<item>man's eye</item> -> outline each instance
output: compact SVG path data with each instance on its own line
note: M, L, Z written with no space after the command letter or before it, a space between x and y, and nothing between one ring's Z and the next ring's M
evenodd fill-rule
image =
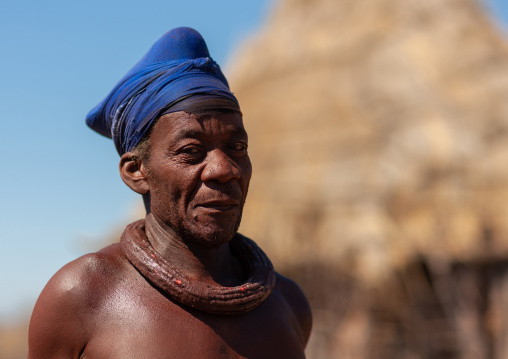
M234 143L231 145L231 149L235 152L241 155L246 155L247 153L247 144L242 142L236 142L238 143Z
M197 148L191 147L193 148L188 148L184 150L185 153L192 154L196 154L200 152L201 151Z
M180 150L180 153L193 156L201 155L202 151L200 147L196 146L186 146Z

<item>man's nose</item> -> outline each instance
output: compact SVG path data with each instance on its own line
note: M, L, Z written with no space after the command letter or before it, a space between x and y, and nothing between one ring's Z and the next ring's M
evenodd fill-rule
M206 182L211 180L215 180L221 183L225 183L233 179L239 179L242 173L240 167L228 156L224 152L220 150L214 150L209 153L206 160L206 164L201 174L201 181Z

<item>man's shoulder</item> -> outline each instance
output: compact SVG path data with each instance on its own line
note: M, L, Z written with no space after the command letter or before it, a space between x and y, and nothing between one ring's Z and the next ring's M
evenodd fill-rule
M49 291L56 295L77 296L83 299L83 294L90 293L90 290L95 289L99 290L106 285L121 278L121 272L126 271L126 260L121 251L118 244L114 244L94 253L90 253L82 256L62 267L50 280L42 293ZM96 298L98 293L93 293Z
M30 323L29 335L30 349L30 357L69 355L73 356L78 349L84 344L91 333L91 328L96 311L100 310L101 305L114 288L116 282L120 281L123 273L128 270L118 245L112 245L98 252L85 255L65 265L50 279L36 302Z
M302 340L306 343L310 335L312 324L312 312L308 300L300 287L292 280L276 272L276 288L282 295L291 309L298 323L301 332Z
M80 307L81 311L100 305L101 297L107 296L108 292L114 288L114 284L121 281L125 273L128 269L127 261L122 253L118 244L114 244L103 249L95 253L91 253L84 255L62 267L49 281L43 290L36 304L35 310L42 306L46 309L48 307L58 307L60 310L69 307Z

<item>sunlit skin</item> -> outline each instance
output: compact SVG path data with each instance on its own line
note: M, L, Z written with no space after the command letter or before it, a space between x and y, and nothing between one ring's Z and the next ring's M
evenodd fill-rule
M167 238L154 238L152 244L156 250L191 275L203 281L210 281L210 276L217 278L225 277L221 284L231 285L231 278L237 277L241 281L241 268L229 251L227 244L238 229L252 171L251 165L247 150L248 140L240 114L233 113L198 118L191 114L181 112L165 115L158 121L150 138L150 155L148 163L134 164L126 163L132 155L126 154L122 156L122 177L127 185L140 194L150 193L150 209L152 214L168 234ZM225 272L220 268L227 265L238 269ZM190 259L182 251L192 251Z
M84 256L66 265L50 280L36 304L30 325L28 358L248 358L301 358L311 330L310 308L302 292L292 281L278 274L276 287L267 300L251 311L240 315L215 315L202 312L180 305L151 286L126 259L117 243L98 252ZM247 149L248 141L240 113L220 113L198 117L184 111L161 116L150 136L150 151L148 159L135 159L131 153L123 154L120 163L120 176L131 189L150 198L150 211L164 231L164 238L148 238L155 250L169 262L183 270L192 278L206 283L233 286L241 284L246 275L241 265L231 253L228 244L238 229L252 171Z
M241 215L252 171L250 160L247 152L248 140L239 114L233 113L213 117L209 116L197 120L194 115L183 113L165 115L157 124L157 131L152 135L149 165L149 181L151 197L151 212L159 220L167 224L180 237L189 242L198 242L201 246L214 247L228 242L236 232L240 223Z

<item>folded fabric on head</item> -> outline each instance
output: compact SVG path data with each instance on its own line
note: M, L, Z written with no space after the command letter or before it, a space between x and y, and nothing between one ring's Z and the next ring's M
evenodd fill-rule
M227 109L240 112L238 101L229 89L229 85L220 68L210 57L205 41L197 31L186 27L173 29L161 37L141 60L123 77L106 98L87 115L86 124L100 134L113 139L116 149L120 155L133 149L162 114L196 108L203 109Z

